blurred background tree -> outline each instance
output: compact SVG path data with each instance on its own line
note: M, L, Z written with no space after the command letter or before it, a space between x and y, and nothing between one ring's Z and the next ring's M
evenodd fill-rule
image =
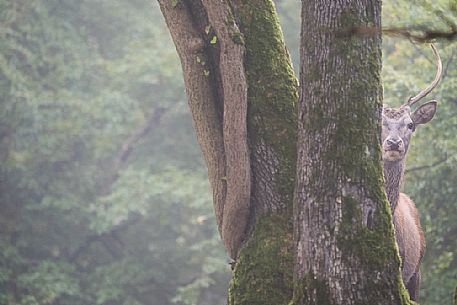
M16 305L149 304L159 305L180 304L216 305L225 304L229 275L228 260L217 233L206 174L187 109L179 62L156 2L143 0L102 0L80 1L60 0L0 1L0 304ZM422 274L421 304L430 305L451 304L457 277L457 225L455 214L457 203L457 68L456 42L439 41L438 45L445 70L441 84L432 94L439 102L437 117L414 138L409 155L405 190L417 203L428 244ZM384 36L384 75L385 103L399 105L429 82L434 74L433 58L428 46L411 44L407 39ZM457 7L447 0L427 1L384 1L384 26L447 30L449 20L457 24ZM299 21L299 1L277 0L276 4L294 63L298 63Z
M192 129L176 54L156 3L149 1L88 1L52 0L48 1L0 1L0 117L1 164L0 173L0 231L0 304L222 304L229 274L227 260L216 232L206 175Z

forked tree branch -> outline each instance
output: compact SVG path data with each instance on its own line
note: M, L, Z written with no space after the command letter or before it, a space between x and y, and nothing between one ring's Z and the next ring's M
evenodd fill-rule
M239 42L240 34L227 1L193 0L181 0L175 3L169 0L159 0L160 6L176 47L182 66L186 91L197 137L207 164L209 178L213 191L213 201L219 230L230 257L235 258L245 237L250 214L251 190L251 171L247 137L247 86L244 71L244 46Z
M201 33L195 24L189 7L184 0L179 1L175 4L169 0L158 0L159 4L181 61L185 86L189 104L198 141L208 168L208 174L213 193L213 201L217 223L220 233L226 189L224 178L226 176L225 169L225 160L222 124L222 117L217 107L216 94L212 82L212 76L207 65L209 57L205 49L205 43Z
M117 233L121 232L134 225L142 219L142 217L138 215L134 215L126 221L118 225L113 227L110 231L105 232L101 234L95 234L87 236L83 243L68 256L68 259L72 262L77 262L80 256L91 247L94 242L100 242L111 254L115 258L121 256L121 253L117 252L113 247L109 247L110 242L106 239L114 239L116 244L120 244L115 249L121 249L123 246L117 236L116 237Z
M443 157L436 161L430 164L426 165L415 166L410 168L405 169L405 173L409 173L411 172L423 170L432 168L444 163L448 160L448 156L446 153Z
M137 130L128 137L123 143L120 150L110 165L110 175L104 182L100 192L98 196L105 196L109 194L113 185L117 181L119 177L119 173L122 167L126 162L137 142L146 135L154 128L159 124L161 119L163 115L168 109L163 108L159 108L155 110L153 115Z
M227 191L224 205L222 225L222 238L230 256L235 258L243 240L247 226L250 212L251 173L247 136L247 86L243 63L244 55L244 47L239 41L235 42L236 38L242 36L235 22L228 4L224 1L202 0L203 5L206 9L209 22L216 32L217 42L220 46L219 67L222 83L224 112L223 121L224 151L225 149Z

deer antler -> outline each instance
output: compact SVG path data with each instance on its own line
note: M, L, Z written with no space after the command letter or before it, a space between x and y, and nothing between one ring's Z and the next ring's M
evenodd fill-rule
M416 96L412 97L409 98L406 104L406 105L410 106L426 96L428 94L436 87L440 80L442 75L442 64L441 59L436 48L432 43L431 45L430 45L434 53L436 61L437 71L435 78L431 84L426 88L418 93Z

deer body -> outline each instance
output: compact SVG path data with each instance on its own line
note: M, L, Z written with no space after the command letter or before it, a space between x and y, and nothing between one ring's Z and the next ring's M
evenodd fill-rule
M437 102L433 101L424 104L412 113L410 106L428 94L438 83L441 77L442 68L440 58L434 46L432 46L437 62L438 71L433 82L429 86L414 97L409 99L407 103L398 108L392 108L385 106L382 113L382 154L386 193L392 210L396 239L402 261L402 278L412 300L417 301L419 293L420 267L425 248L425 241L415 204L411 199L400 191L405 169L405 157L409 147L410 138L418 125L427 123L432 119L436 111Z
M418 285L415 280L420 278L420 272L419 268L425 249L425 241L422 229L421 229L417 210L414 203L407 195L400 193L399 200L393 216L397 243L399 244L400 253L402 258L402 276L407 287L407 288ZM417 296L417 291L411 291L410 294L413 299L416 294Z
M421 260L423 256L425 247L425 242L418 215L414 202L407 196L400 192L405 166L405 156L409 145L409 141L416 124L411 117L410 109L405 107L398 109L394 109L386 107L383 110L383 127L382 131L383 149L383 162L386 193L392 210L396 239L402 261L402 275L403 281L410 294L411 299L417 301L419 288L420 273L419 269Z
M384 167L385 185L388 198L391 203L395 202L393 212L393 222L395 230L395 235L402 261L402 277L405 285L408 290L412 300L418 300L420 273L419 267L425 250L425 240L423 232L420 225L419 216L415 204L408 196L403 193L399 192L401 186L404 169L404 161L392 162L384 161Z

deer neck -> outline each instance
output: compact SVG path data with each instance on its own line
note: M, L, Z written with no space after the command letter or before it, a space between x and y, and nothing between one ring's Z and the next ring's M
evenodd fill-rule
M384 161L384 169L385 189L392 211L394 211L397 204L400 192L401 185L403 180L405 164L404 159L399 161L393 161L395 162L388 161Z

